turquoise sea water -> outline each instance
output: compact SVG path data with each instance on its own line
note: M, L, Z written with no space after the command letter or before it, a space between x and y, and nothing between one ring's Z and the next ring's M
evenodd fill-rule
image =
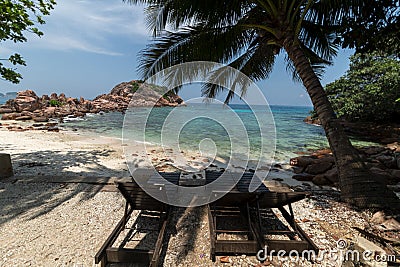
M0 92L0 105L5 104L8 99L15 98L17 94L16 92L9 92L5 94L4 94Z
M66 120L64 127L77 129L81 132L117 138L121 138L125 114L125 138L137 140L155 144L173 144L173 140L178 140L181 149L197 151L202 140L211 139L217 149L218 156L229 156L233 141L237 148L243 140L250 140L250 159L259 157L261 150L260 146L262 141L269 146L276 131L276 141L275 162L287 162L291 157L295 156L294 152L310 150L328 146L322 127L314 125L310 125L303 122L304 118L309 115L310 107L271 106L272 116L265 107L259 106L253 107L253 111L245 105L230 105L231 109L218 105L190 104L186 107L172 108L167 107L155 108L150 112L145 108L138 108L124 114L113 112L88 116L82 120ZM242 122L247 133L246 137L241 134L230 140L228 132L238 133ZM263 118L261 127L257 122L255 114ZM139 125L143 120L147 122L143 131ZM218 118L222 118L222 122L217 122ZM211 114L209 118L203 114ZM181 115L175 113L177 109ZM183 113L185 118L180 117Z

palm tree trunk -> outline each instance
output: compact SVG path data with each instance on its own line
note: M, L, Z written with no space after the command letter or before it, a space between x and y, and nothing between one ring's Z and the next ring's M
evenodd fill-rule
M285 50L292 61L311 99L315 109L324 129L338 169L339 180L342 200L348 203L361 208L396 208L400 207L400 203L399 199L392 191L388 189L384 182L369 171L360 156L358 152L353 146L336 116L325 92L309 61L300 46L295 43L293 38L287 38L283 44Z

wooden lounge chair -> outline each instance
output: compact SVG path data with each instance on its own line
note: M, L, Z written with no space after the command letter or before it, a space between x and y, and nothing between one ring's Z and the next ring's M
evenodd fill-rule
M306 193L294 192L289 189L284 190L281 188L272 191L262 184L255 192L248 192L248 186L252 178L253 174L245 172L234 189L229 192L213 192L216 194L221 194L225 196L208 205L208 211L211 245L211 259L215 262L216 256L231 255L255 255L267 245L269 251L276 251L283 250L287 252L294 250L298 251L301 256L301 251L311 250L318 254L318 249L312 241L298 225L295 221L291 203L298 201L306 197ZM268 222L272 217L280 227L279 229L268 229ZM271 208L278 208L286 224L283 224L272 211ZM217 173L207 172L210 182L218 177ZM220 238L229 235L235 236L240 238ZM279 240L274 239L270 236L281 236ZM289 212L283 207L287 205ZM232 225L234 221L237 225ZM286 240L282 240L284 236Z
M159 259L162 249L162 244L167 224L169 208L168 205L155 199L150 196L139 186L133 182L116 182L117 187L126 200L124 215L98 252L95 257L95 264L101 263L101 266L105 266L109 263L139 263L154 267L158 266ZM151 216L157 218L159 222L156 229L135 228L134 231L146 231L144 232L154 231L158 232L157 241L156 241L153 249L125 248L121 245L115 248L114 244L122 231L126 229L126 225L134 210L141 210L143 214L144 212L151 213ZM158 194L162 193L164 189L159 186L154 186L153 190L158 190ZM133 226L138 226L134 224Z

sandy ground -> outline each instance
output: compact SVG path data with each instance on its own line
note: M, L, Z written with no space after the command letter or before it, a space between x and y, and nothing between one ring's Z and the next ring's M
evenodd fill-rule
M15 176L0 182L0 266L94 266L94 256L117 222L123 216L124 200L120 194L106 186L81 183L59 183L64 178L67 182L69 177L102 177L106 180L117 177L130 177L126 164L121 141L116 139L92 137L74 132L42 132L38 131L10 132L4 128L0 128L0 152L11 154ZM207 216L203 208L191 209L178 208L173 211L168 232L167 250L163 258L164 266L256 266L258 262L255 257L230 257L228 264L210 262L209 256L209 236ZM371 214L357 212L337 202L337 195L328 196L323 192L314 197L295 203L294 208L298 221L318 246L326 249L335 248L337 240L342 237L354 237L356 233L352 226L358 226L362 228L368 224L368 218ZM156 164L165 164L159 167L168 171L164 154L151 147L149 155ZM290 172L273 169L272 174L285 180L290 180ZM207 163L203 157L194 154L189 156L196 163ZM58 177L58 183L45 182L46 177ZM314 266L337 266L329 260ZM312 266L307 262L298 266Z

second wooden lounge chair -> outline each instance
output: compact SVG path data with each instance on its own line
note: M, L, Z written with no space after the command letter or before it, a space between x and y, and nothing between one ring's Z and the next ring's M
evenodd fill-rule
M306 197L306 193L294 192L289 189L261 186L254 192L248 192L248 186L252 177L252 173L244 173L240 180L234 189L229 192L213 192L224 196L208 205L208 211L211 245L211 259L215 262L216 256L231 255L255 255L267 246L269 251L276 251L283 250L289 253L292 249L300 253L304 251L313 251L318 255L318 249L312 241L295 221L291 204ZM272 208L277 208L281 214L280 219L272 210ZM208 175L212 181L218 174L209 172ZM288 206L289 212L283 207ZM276 235L280 237L275 239Z
M141 263L153 267L158 266L159 259L162 249L162 244L168 220L169 206L166 204L155 199L149 195L139 186L133 182L116 182L117 187L126 200L124 215L123 216L103 245L95 257L95 264L101 263L101 266L105 266L109 263ZM126 248L122 245L114 246L117 239L121 232L126 229L126 225L134 210L141 210L142 213L146 212L151 213L151 217L158 218L158 227L155 229L148 229L140 228L140 230L134 222L133 226L135 231L145 230L145 232L154 231L158 234L157 239L154 245L153 249L148 249ZM164 188L159 186L154 186L153 190L157 190L159 195L163 193Z

